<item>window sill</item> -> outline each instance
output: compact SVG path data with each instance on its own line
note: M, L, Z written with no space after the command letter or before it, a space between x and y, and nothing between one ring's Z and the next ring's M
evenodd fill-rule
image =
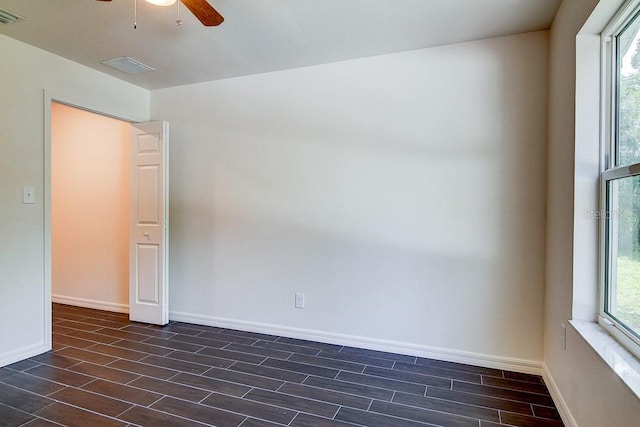
M610 335L596 323L592 322L576 320L571 320L570 323L576 330L596 352L629 388L640 399L640 361L621 345Z

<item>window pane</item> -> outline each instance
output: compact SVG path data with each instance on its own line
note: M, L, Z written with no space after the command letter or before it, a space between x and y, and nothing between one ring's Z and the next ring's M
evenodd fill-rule
M640 162L640 48L639 40L640 36L640 18L636 16L617 37L617 63L618 81L617 122L616 165L627 165Z
M607 190L608 205L609 209L607 213L607 242L610 258L607 263L608 277L605 296L605 312L615 318L638 336L640 336L640 176L633 176L610 181Z

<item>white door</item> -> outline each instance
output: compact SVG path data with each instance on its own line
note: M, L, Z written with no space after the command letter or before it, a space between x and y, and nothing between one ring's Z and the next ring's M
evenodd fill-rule
M134 123L131 127L131 182L130 225L130 267L129 290L130 320L135 321L163 325L168 323L168 160L168 122L163 122Z

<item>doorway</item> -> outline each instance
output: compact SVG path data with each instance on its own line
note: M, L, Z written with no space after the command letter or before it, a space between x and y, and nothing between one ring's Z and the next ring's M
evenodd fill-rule
M65 96L44 89L44 320L44 349L51 349L52 321L52 295L59 302L103 310L127 312L139 321L161 325L168 323L168 158L169 124L163 121L149 122L127 118L107 106L94 104L91 100ZM128 192L128 206L125 210L130 229L122 233L122 240L129 240L129 261L119 261L121 266L126 265L129 272L128 280L123 281L128 285L128 305L126 300L127 290L111 292L103 287L97 289L97 294L64 295L55 293L59 288L52 288L52 251L53 243L52 218L53 182L52 135L55 131L52 116L57 104L68 107L76 114L87 113L89 118L115 120L127 129L122 144L130 156L118 166L130 171L129 181L132 186L123 185L120 190ZM83 198L83 205L75 210L85 213L78 220L89 224L89 236L101 235L108 236L107 228L99 221L105 218L105 211L89 214L88 206L97 200L104 199L105 194L97 190L97 184L92 178L105 159L101 156L86 156L72 149L64 168L82 163L89 175L77 175L74 181L61 181L65 186L72 182L79 183L79 189L72 198ZM101 263L113 259L106 254L104 245L91 241L85 248L95 254ZM159 213L156 223L140 223L140 212L148 212L148 202L157 202L155 212ZM101 132L99 127L85 126L81 141L91 141L99 137ZM69 229L75 228L76 222L68 222L55 234L62 235L62 245L69 247ZM85 276L90 277L71 289L86 291L85 282L94 280L96 276ZM81 260L72 256L72 264L91 265L80 252ZM140 230L144 242L140 242L137 234ZM148 256L153 247L156 257ZM113 299L114 294L122 299Z
M129 202L130 172L130 126L128 122L56 102L51 102L51 297L53 302L125 313L129 311Z

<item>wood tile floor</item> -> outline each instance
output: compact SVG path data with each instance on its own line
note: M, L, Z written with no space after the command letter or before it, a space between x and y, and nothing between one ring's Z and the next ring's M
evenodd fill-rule
M0 369L0 425L5 426L174 426L350 426L472 426L476 427L515 426L563 426L541 377L440 361L245 332L173 322L163 327L128 322L126 315L55 304L53 310L53 351Z

